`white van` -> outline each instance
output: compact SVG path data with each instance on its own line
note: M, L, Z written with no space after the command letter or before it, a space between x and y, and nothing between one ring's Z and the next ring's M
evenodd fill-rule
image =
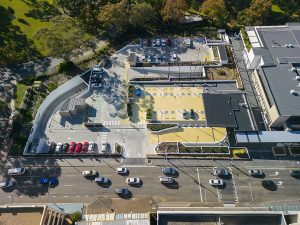
M164 177L160 176L159 179L160 182L163 183L170 183L168 184L173 183L174 179L173 181L173 178L169 177Z
M8 170L8 175L21 175L25 173L26 171L26 169L24 168L12 168Z

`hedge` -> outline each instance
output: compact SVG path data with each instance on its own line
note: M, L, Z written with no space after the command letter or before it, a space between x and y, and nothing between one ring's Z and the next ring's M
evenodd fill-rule
M158 131L163 130L169 128L175 127L178 125L176 124L147 124L147 129L151 131Z

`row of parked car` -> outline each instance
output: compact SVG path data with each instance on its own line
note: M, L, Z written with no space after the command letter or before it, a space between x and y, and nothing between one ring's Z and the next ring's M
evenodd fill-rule
M92 68L91 73L91 86L94 88L98 88L102 86L102 77L104 73L104 72L103 68L99 66L96 66Z
M85 141L82 143L78 142L78 143L73 142L67 143L62 143L62 142L55 144L57 143L52 142L49 148L49 153L53 153L62 154L67 153L71 154L86 153L93 153L95 149L96 144L93 142L89 142Z
M166 38L153 38L152 40L149 38L145 40L144 39L143 44L144 46L153 47L160 47L171 46L172 44L172 40L170 38L164 39Z

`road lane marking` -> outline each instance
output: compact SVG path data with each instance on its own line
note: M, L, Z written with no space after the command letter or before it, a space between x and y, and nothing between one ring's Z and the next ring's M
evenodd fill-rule
M67 185L62 185L66 187L71 187L75 185L71 185L65 184Z
M17 196L21 198L23 197L25 197L21 195Z
M249 181L249 186L251 199L253 201L254 200L253 195L251 183Z
M54 195L51 197L56 198L56 196Z
M202 191L200 179L198 168L196 169L198 178L199 193L200 194L201 202L203 202Z
M68 197L66 194L64 197Z

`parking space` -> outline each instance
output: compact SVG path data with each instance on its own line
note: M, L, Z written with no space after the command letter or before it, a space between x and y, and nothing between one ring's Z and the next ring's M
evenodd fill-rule
M173 39L161 38L145 39L141 40L141 48L139 49L134 48L129 51L135 52L139 58L139 62L148 63L156 63L182 62L196 62L217 61L219 60L215 54L212 47L206 45L205 39L200 37L195 38L181 38Z

